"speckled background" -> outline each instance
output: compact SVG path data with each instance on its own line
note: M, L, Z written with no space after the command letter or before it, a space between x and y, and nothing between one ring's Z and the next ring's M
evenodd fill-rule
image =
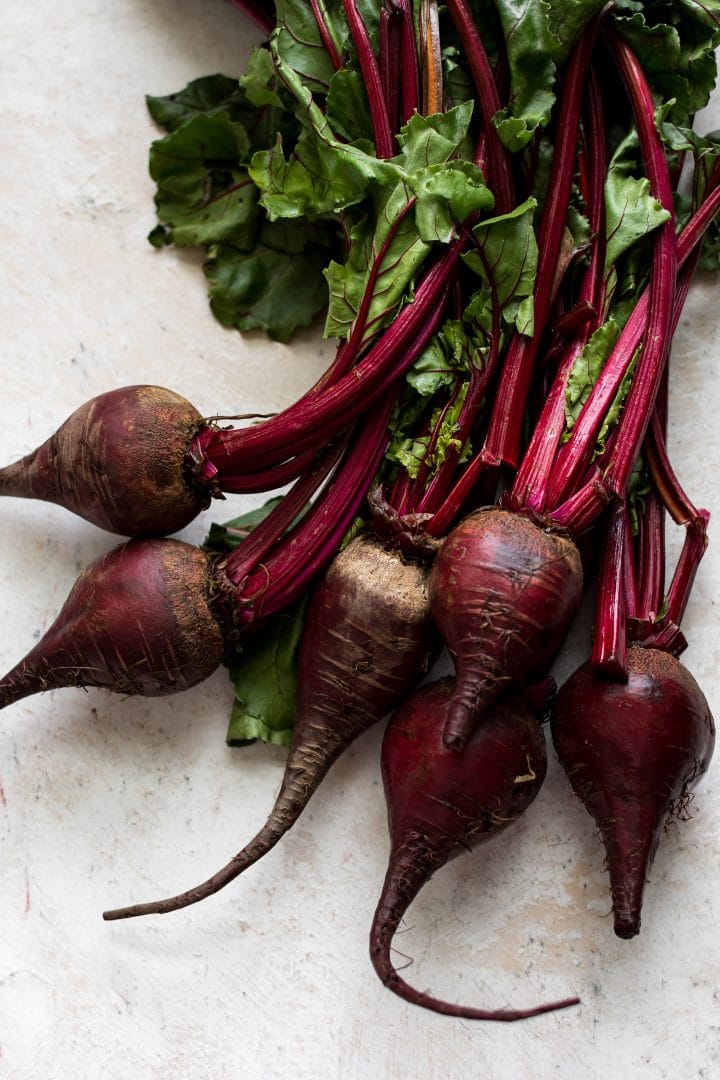
M99 919L103 907L155 897L195 883L222 864L263 822L280 778L283 752L262 746L235 752L223 744L231 688L222 673L180 698L148 702L70 691L32 698L0 714L0 1076L20 1080L214 1078L331 1080L469 1078L720 1077L720 803L712 777L699 787L691 821L670 826L652 871L641 938L623 943L612 935L600 844L553 761L544 790L524 821L486 850L446 867L414 906L399 947L414 958L411 981L456 1000L488 1006L525 1005L578 992L582 1007L517 1025L475 1025L414 1010L382 989L367 960L367 929L384 872L387 845L378 767L379 731L364 737L339 763L292 834L254 870L203 905L165 918L109 925ZM142 94L171 92L203 73L240 74L254 36L241 16L220 0L76 0L69 6L38 0L30 6L3 4L0 77L3 377L0 461L14 460L44 439L79 403L108 388L138 381L163 383L188 396L202 412L271 410L293 401L327 364L332 349L308 332L290 347L224 331L210 317L197 257L152 250L144 238L154 222L146 160L153 133ZM8 669L49 624L81 568L111 545L113 539L57 508L10 500L0 507L0 664ZM720 517L720 308L716 278L695 284L673 348L672 445L679 472L692 494ZM685 624L691 646L685 657L717 712L720 708L720 632L714 598L720 579L720 549L714 532ZM584 656L587 617L557 668L561 678ZM211 516L182 534L202 540ZM234 499L219 510L222 517L248 503Z

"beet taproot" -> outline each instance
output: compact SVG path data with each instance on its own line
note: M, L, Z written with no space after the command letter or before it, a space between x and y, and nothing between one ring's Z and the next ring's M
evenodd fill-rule
M517 686L544 675L564 641L580 601L583 579L581 560L576 546L561 529L539 525L522 515L494 507L477 510L462 521L446 538L435 560L430 577L430 598L433 615L456 666L456 684L453 700L448 709L445 739L448 746L463 746L483 713L513 684Z
M629 939L639 933L645 881L667 818L686 798L691 784L708 768L715 742L715 724L705 697L694 678L674 656L658 649L633 646L627 652L627 683L596 675L588 662L579 668L561 688L552 706L551 728L554 745L572 788L597 823L606 852L616 935Z
M447 1003L415 989L403 980L393 965L390 954L393 938L407 909L431 876L451 859L488 840L515 822L537 795L546 773L545 741L537 719L526 702L519 698L502 701L490 709L461 752L445 746L442 733L454 698L454 679L446 678L419 688L396 712L386 729L382 749L382 774L387 805L391 848L387 873L370 932L370 955L376 972L386 986L407 1001L444 1014L471 1019L507 1021L518 1020L578 1003L574 998L522 1010L485 1010Z
M264 827L226 866L201 885L171 898L105 912L108 920L169 912L193 904L216 892L265 855L295 823L333 763L358 736L378 722L403 699L427 668L436 643L427 594L427 570L420 564L408 561L370 536L362 534L337 555L311 599L301 639L298 662L298 703L293 739L278 796Z
M211 495L188 477L186 457L192 438L203 420L197 410L182 397L160 386L132 385L101 394L78 408L43 445L17 462L0 469L0 495L43 500L58 504L105 530L124 536L159 536L179 531L209 505Z

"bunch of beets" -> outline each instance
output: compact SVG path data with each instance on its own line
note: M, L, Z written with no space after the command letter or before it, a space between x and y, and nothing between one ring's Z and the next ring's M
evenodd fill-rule
M0 472L0 493L57 502L96 525L130 539L85 569L49 632L0 683L0 707L48 688L98 686L123 694L174 694L208 677L223 662L242 674L266 628L293 614L294 729L281 789L265 826L222 870L200 886L168 899L107 912L107 920L177 910L220 889L269 851L296 821L332 764L358 735L391 714L381 752L392 852L370 939L371 960L385 985L411 1002L454 1016L511 1021L573 1004L576 998L518 1011L456 1007L411 988L391 964L391 942L407 907L439 866L510 825L535 798L546 772L544 720L571 785L595 820L607 853L616 934L638 934L644 881L665 823L711 760L715 726L703 693L678 658L686 644L680 625L705 546L708 515L686 496L666 454L668 350L696 267L717 266L720 143L691 129L714 84L720 1L546 0L233 0L267 35L241 80L212 76L148 105L167 133L151 149L159 219L152 243L204 247L213 309L224 323L285 339L324 309L326 335L340 341L327 372L297 402L277 415L230 427L201 415L178 394L147 384L106 393L78 409L42 447ZM249 524L220 527L204 549L168 538L224 493L256 493L282 489ZM549 672L591 578L598 582L591 657L557 693ZM686 531L677 566L666 585L665 527L667 514ZM456 675L417 687L444 643Z

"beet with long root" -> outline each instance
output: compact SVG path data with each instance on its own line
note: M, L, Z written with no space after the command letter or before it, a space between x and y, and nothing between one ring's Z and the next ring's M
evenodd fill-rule
M597 823L606 850L616 935L629 939L639 932L644 886L666 819L688 794L691 785L707 768L713 752L715 736L714 722L706 700L695 679L672 654L657 649L632 646L627 653L628 682L620 682L595 674L588 662L578 669L560 690L553 705L551 722L554 745L572 788Z
M356 738L380 720L402 700L426 670L436 642L427 597L427 569L415 562L408 562L370 536L360 535L335 558L309 604L300 646L298 664L298 701L294 734L279 794L264 827L226 866L201 885L171 898L105 912L106 920L169 912L193 904L216 892L265 855L295 823L333 763Z
M391 850L388 869L370 933L370 955L377 974L390 990L412 1003L440 1013L469 1019L514 1021L578 1003L575 998L521 1010L486 1010L451 1004L414 989L404 981L393 966L390 955L393 937L408 907L433 874L452 858L486 841L516 821L538 793L546 772L545 743L538 721L527 704L517 697L500 703L491 708L461 753L443 744L443 729L454 699L454 680L447 678L420 688L396 713L387 727L382 748L382 772L388 811Z

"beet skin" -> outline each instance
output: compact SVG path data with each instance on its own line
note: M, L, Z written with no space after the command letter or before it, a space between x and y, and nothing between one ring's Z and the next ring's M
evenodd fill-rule
M538 525L526 517L498 508L486 508L469 515L446 538L434 563L429 583L432 612L456 667L456 690L448 713L445 739L448 746L462 747L484 712L513 684L519 688L529 680L545 675L566 637L580 601L583 581L581 562L576 545L558 529Z
M666 819L687 795L691 783L707 769L713 751L715 736L714 722L705 697L693 677L671 654L656 649L633 647L628 650L628 683L604 679L585 664L564 684L553 704L551 726L555 748L571 785L597 823L606 850L616 935L629 939L639 932L644 883Z
M103 687L124 695L158 696L182 691L207 678L221 662L224 652L224 636L210 606L210 583L208 555L200 549L173 539L131 540L92 563L78 579L54 623L27 656L0 683L0 708L37 692L64 687Z
M186 399L157 385L133 385L102 394L77 409L46 442L21 460L0 470L0 495L39 499L59 504L101 528L125 536L159 536L180 531L209 503L209 496L187 482L185 458L192 438L202 421L199 413Z
M454 680L444 679L421 688L396 712L386 730L382 751L382 772L388 811L391 851L387 873L370 934L370 955L377 974L388 988L408 1001L443 1014L474 1019L513 1021L577 1003L576 998L524 1010L482 1010L446 1003L409 986L394 969L390 956L393 937L409 905L434 873L450 859L482 843L514 822L538 794L546 772L545 742L537 719L520 699L505 700L492 708L461 752L448 748L443 741L443 730L453 700Z

